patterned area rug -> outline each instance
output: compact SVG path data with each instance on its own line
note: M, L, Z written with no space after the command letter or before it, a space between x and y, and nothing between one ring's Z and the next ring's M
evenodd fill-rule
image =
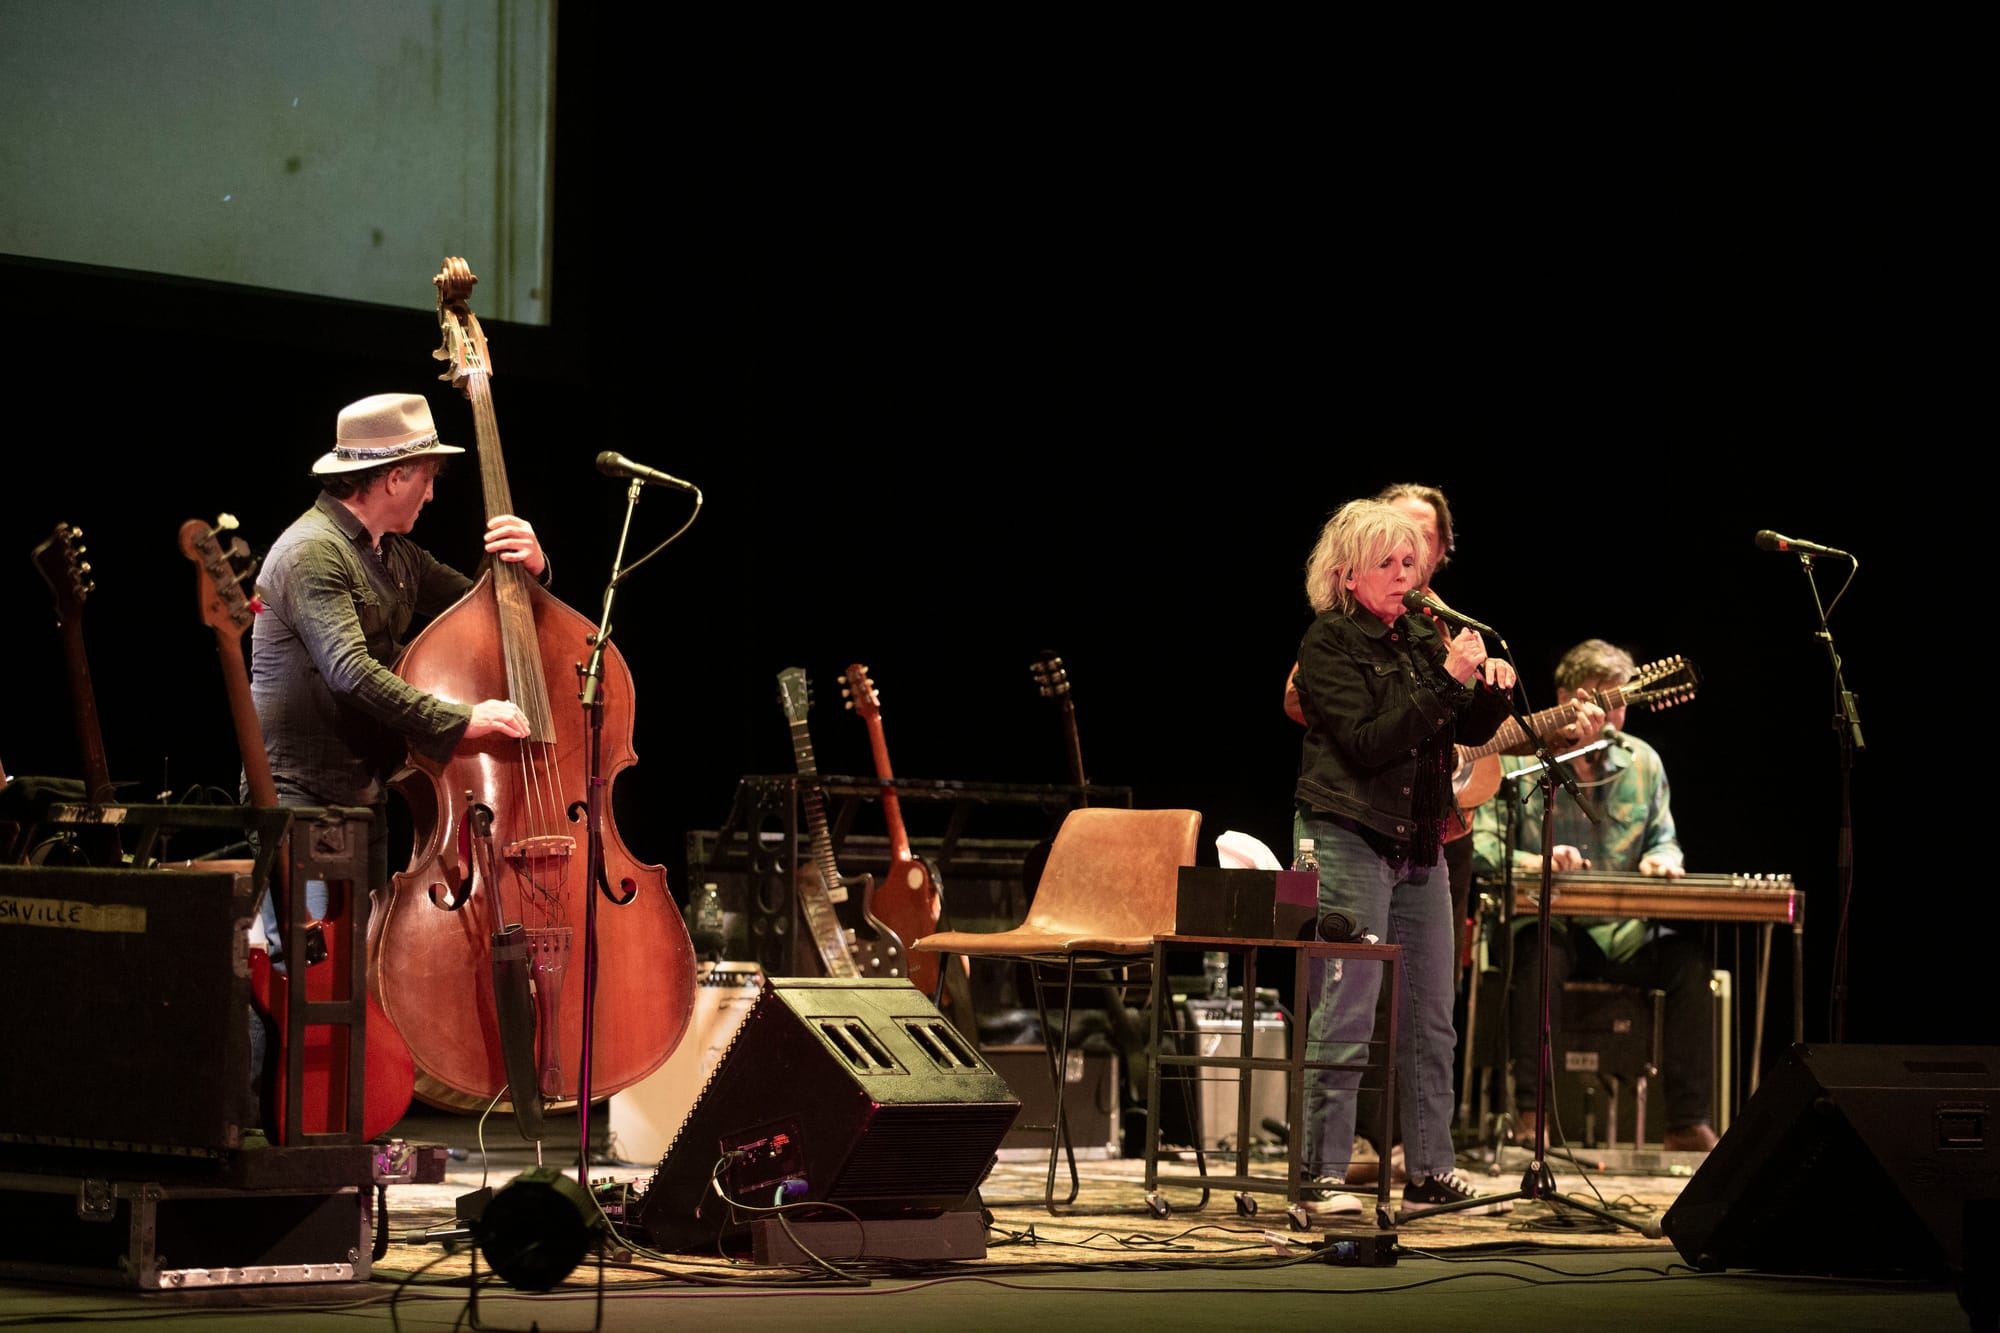
M1157 1187L1149 1193L1142 1159L1080 1160L1076 1200L1053 1214L1044 1202L1047 1161L1039 1155L1008 1153L957 1217L862 1222L860 1232L819 1205L794 1206L785 1222L764 1222L754 1249L739 1231L736 1254L654 1253L645 1248L641 1231L622 1222L653 1181L650 1170L615 1166L592 1168L593 1194L605 1215L604 1282L704 1280L826 1265L927 1272L985 1263L1068 1267L1248 1255L1306 1254L1339 1242L1359 1243L1361 1255L1415 1254L1504 1247L1672 1249L1659 1235L1659 1220L1700 1163L1700 1156L1630 1150L1590 1155L1586 1167L1556 1159L1547 1186L1531 1191L1526 1152L1508 1148L1497 1167L1476 1153L1462 1158L1461 1170L1481 1193L1515 1195L1512 1211L1490 1217L1471 1210L1407 1218L1379 1211L1377 1194L1362 1195L1362 1210L1315 1221L1289 1211L1282 1189L1283 1160L1251 1162L1249 1175L1269 1182L1255 1190L1204 1189L1191 1153L1159 1164ZM471 1235L458 1218L460 1198L484 1186L503 1198L534 1160L498 1153L484 1170L472 1163L454 1161L444 1184L390 1186L382 1227L389 1244L374 1266L377 1280L443 1280L490 1272L497 1250L484 1252L485 1228ZM568 1276L568 1285L599 1280L594 1254ZM544 1164L575 1180L575 1162L547 1158ZM1207 1162L1210 1177L1235 1168L1233 1157ZM1058 1175L1057 1199L1068 1194L1067 1172ZM1387 1196L1390 1210L1401 1203L1398 1187Z

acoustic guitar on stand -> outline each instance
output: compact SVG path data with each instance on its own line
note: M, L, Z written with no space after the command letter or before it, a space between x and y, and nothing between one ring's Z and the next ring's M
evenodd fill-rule
M1472 813L1496 793L1502 780L1500 754L1518 752L1529 743L1529 733L1511 716L1487 742L1479 746L1456 746L1457 767L1453 779L1456 815L1448 824L1447 841L1454 841L1472 831ZM1693 699L1700 680L1695 665L1679 655L1640 666L1624 685L1601 691L1595 701L1608 711L1623 706L1659 711ZM1526 719L1534 735L1545 737L1574 721L1578 704L1574 701L1535 713Z
M237 519L223 513L214 526L193 518L180 526L180 548L197 567L197 598L201 618L214 632L233 723L252 806L275 809L279 801L252 696L241 640L263 605L244 593L242 583L253 575L257 564L241 536L224 548L219 535L237 528ZM407 1044L370 994L367 999L363 1052L363 1105L361 1138L374 1139L392 1127L408 1110L414 1091L414 1063ZM341 1131L347 1102L348 1030L344 1025L308 1023L303 1026L300 1131L306 1138ZM287 966L304 968L304 997L308 1004L349 999L341 982L355 974L350 959L349 895L368 886L331 886L322 916L306 926L306 958L289 960ZM287 1084L291 988L287 979L276 977L266 950L251 950L252 999L271 1022L277 1037L266 1067L276 1072L269 1119L281 1143L288 1143L289 1106ZM276 855L273 891L289 912L292 864L289 845Z
M880 714L879 694L864 664L854 663L845 670L843 690L848 706L862 718L868 730L877 776L882 782L882 808L890 846L890 864L882 883L876 886L871 902L871 911L905 942L936 932L943 908L936 872L926 860L913 855L902 817ZM940 954L912 951L907 962L907 976L926 995L936 995L942 969Z
M799 794L809 833L810 860L795 867L794 890L829 978L895 977L904 975L905 951L901 937L873 915L874 886L872 876L859 876L866 932L844 928L834 904L850 900L849 881L838 872L824 808L824 796L806 721L810 706L809 682L803 669L789 668L778 673L780 702L789 725L799 779Z

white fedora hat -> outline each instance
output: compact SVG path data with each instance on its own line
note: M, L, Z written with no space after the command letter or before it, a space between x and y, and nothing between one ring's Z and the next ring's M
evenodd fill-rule
M418 394L376 394L349 404L339 412L335 448L315 462L311 473L321 475L358 470L429 455L461 454L462 448L440 443L427 401Z

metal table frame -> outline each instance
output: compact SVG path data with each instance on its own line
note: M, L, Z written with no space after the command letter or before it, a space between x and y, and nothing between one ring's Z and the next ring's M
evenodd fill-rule
M1170 1211L1158 1188L1163 1184L1198 1186L1202 1192L1196 1210L1206 1206L1210 1189L1234 1190L1239 1212L1254 1213L1253 1192L1283 1194L1295 1229L1307 1228L1301 1208L1304 1074L1318 1069L1364 1069L1375 1067L1307 1058L1310 1007L1317 999L1308 988L1313 959L1375 961L1385 964L1383 983L1391 987L1386 1031L1381 1042L1385 1124L1395 1125L1396 1053L1400 1013L1399 971L1403 949L1395 945L1167 934L1154 937L1150 1004L1151 1056L1148 1068L1144 1176L1148 1205L1157 1217ZM1236 1055L1168 1054L1161 1047L1163 1015L1170 998L1165 957L1169 950L1220 950L1244 957L1240 1036ZM1230 1068L1239 1071L1233 1175L1209 1174L1205 1150L1196 1144L1196 1174L1162 1174L1159 1165L1162 1069ZM1287 1058L1256 1057L1254 1051L1258 954L1263 949L1292 950L1295 1013ZM1285 1176L1252 1173L1250 1161L1253 1070L1285 1074L1288 1128ZM1390 1173L1385 1160L1377 1185L1377 1227L1391 1230Z

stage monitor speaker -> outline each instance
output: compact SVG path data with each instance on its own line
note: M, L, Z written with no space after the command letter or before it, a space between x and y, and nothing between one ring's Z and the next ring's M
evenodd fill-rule
M2000 1161L1992 1135L1992 1120L2000 1095L2000 1046L1796 1045L1773 1069L1662 1219L1662 1230L1687 1262L1702 1269L1741 1268L1810 1275L1943 1277L1997 1256L1967 1253L1967 1216L1989 1214L2000 1194Z
M744 1244L750 1222L769 1213L748 1214L718 1195L763 1210L777 1203L824 1202L838 1207L812 1213L821 1217L932 1218L964 1202L983 1179L1021 1108L1017 1097L965 1037L906 979L769 978L636 1204L638 1228L655 1248L682 1252Z

